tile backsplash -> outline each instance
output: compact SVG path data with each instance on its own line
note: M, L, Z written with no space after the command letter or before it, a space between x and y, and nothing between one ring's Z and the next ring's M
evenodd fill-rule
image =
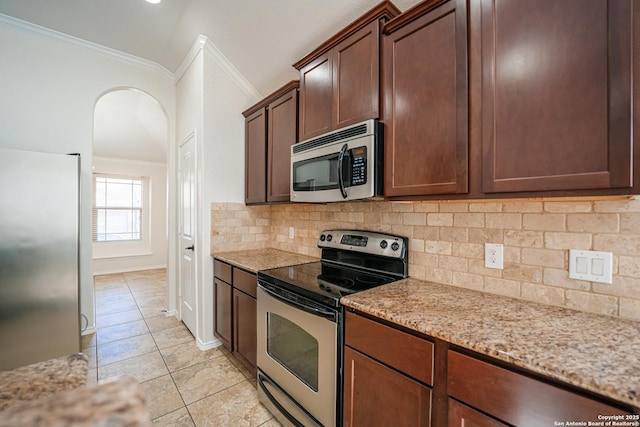
M211 209L212 233L211 252L269 247L320 257L316 241L321 230L336 228L359 229L389 232L410 238L409 273L411 277L590 312L640 320L640 199L566 201L558 200L464 202L357 202L320 205L308 204L292 204L265 206L246 206L241 203L213 203ZM568 274L568 256L569 248L613 252L613 285L569 279ZM504 245L504 270L484 268L484 243L500 243ZM290 226L294 228L294 238L289 238Z

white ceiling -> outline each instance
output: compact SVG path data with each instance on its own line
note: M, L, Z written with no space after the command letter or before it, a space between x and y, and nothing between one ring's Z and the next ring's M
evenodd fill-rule
M261 94L266 96L289 81L298 78L298 73L291 65L368 10L378 4L380 0L163 0L159 5L152 5L143 0L0 0L0 13L10 16L158 63L174 73L199 35L206 35ZM394 5L404 11L421 0L393 0Z

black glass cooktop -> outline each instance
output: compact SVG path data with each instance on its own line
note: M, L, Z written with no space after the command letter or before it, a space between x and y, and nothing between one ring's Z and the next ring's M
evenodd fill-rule
M286 288L309 298L335 307L339 307L339 299L343 296L368 289L397 280L397 277L390 276L368 272L343 266L338 266L322 262L311 263L258 271L258 279L262 281Z

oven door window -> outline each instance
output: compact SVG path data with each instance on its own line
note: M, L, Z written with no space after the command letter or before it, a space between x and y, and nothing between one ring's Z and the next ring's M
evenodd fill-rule
M268 354L290 372L303 382L310 388L316 392L318 391L318 341L304 330L294 323L285 318L274 313L268 313L267 320L267 340L266 345Z

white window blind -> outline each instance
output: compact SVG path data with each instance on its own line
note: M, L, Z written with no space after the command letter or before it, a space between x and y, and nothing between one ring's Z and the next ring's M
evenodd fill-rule
M94 242L142 240L143 220L143 210L144 206L143 199L145 178L139 177L93 174L93 220L92 233Z

